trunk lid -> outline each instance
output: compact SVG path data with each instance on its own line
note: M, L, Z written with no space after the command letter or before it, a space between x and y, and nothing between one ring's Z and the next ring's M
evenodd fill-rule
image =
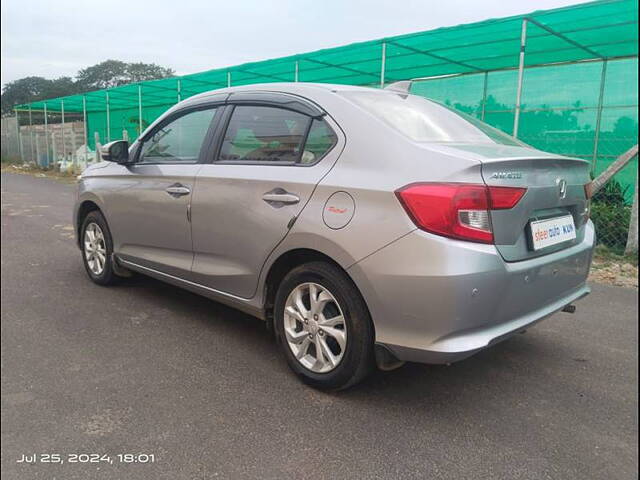
M496 247L506 261L513 262L537 257L561 250L581 242L584 238L586 221L588 221L588 201L586 197L584 187L590 180L590 163L585 160L560 156L524 147L498 146L464 146L460 145L456 147L482 163L481 170L484 182L490 186L526 187L527 191L515 207L508 210L493 210L490 214ZM572 215L577 238L537 250L533 249L530 222L560 217Z

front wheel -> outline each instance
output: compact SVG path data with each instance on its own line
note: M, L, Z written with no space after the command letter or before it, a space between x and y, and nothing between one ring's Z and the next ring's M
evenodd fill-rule
M373 363L373 330L368 310L358 290L345 273L335 265L323 262L311 262L295 268L286 275L278 289L274 307L274 322L277 339L289 365L307 384L320 389L337 390L347 388L362 380L371 370Z
M111 234L105 219L101 212L96 210L88 213L83 222L80 232L81 245L83 262L88 275L93 282L100 285L109 285L117 282L118 278L113 269L112 261L113 249Z

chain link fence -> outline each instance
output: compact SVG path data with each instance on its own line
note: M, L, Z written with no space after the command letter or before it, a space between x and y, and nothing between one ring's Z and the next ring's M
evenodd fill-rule
M605 170L622 154L638 142L638 58L582 62L524 68L518 138L535 148L590 161L594 178ZM516 109L518 70L504 70L413 81L412 92L441 102L476 117L505 132L513 134ZM627 245L638 172L637 155L595 195L592 201L592 218L596 226L599 244L616 253L623 253Z

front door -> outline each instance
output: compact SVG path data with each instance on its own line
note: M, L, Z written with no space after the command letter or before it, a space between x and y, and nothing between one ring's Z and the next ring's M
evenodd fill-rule
M192 223L194 258L192 275L194 281L220 291L248 299L255 294L260 271L269 254L286 235L295 218L303 209L317 184L337 160L343 142L329 125L328 119L274 106L245 104L226 107L232 110L221 144L214 153L214 161L203 165L196 178L196 186L192 202Z
M111 188L111 198L105 202L110 208L109 219L113 227L117 256L123 260L181 277L188 277L193 257L189 211L196 175L201 166L201 150L212 124L217 108L209 107L185 111L169 117L167 122L162 122L147 135L138 149L135 163L124 167L118 183L120 188Z

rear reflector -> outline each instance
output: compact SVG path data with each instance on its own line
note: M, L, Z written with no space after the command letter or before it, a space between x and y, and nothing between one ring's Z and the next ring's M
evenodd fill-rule
M491 205L491 210L509 209L513 208L520 200L526 191L526 188L507 187L489 186L488 188Z
M493 243L493 236L489 213L490 210L509 209L514 207L526 192L526 188L502 187L493 187L476 184L446 183L421 183L409 185L397 191L396 195L416 226L428 232L452 238L482 243Z

